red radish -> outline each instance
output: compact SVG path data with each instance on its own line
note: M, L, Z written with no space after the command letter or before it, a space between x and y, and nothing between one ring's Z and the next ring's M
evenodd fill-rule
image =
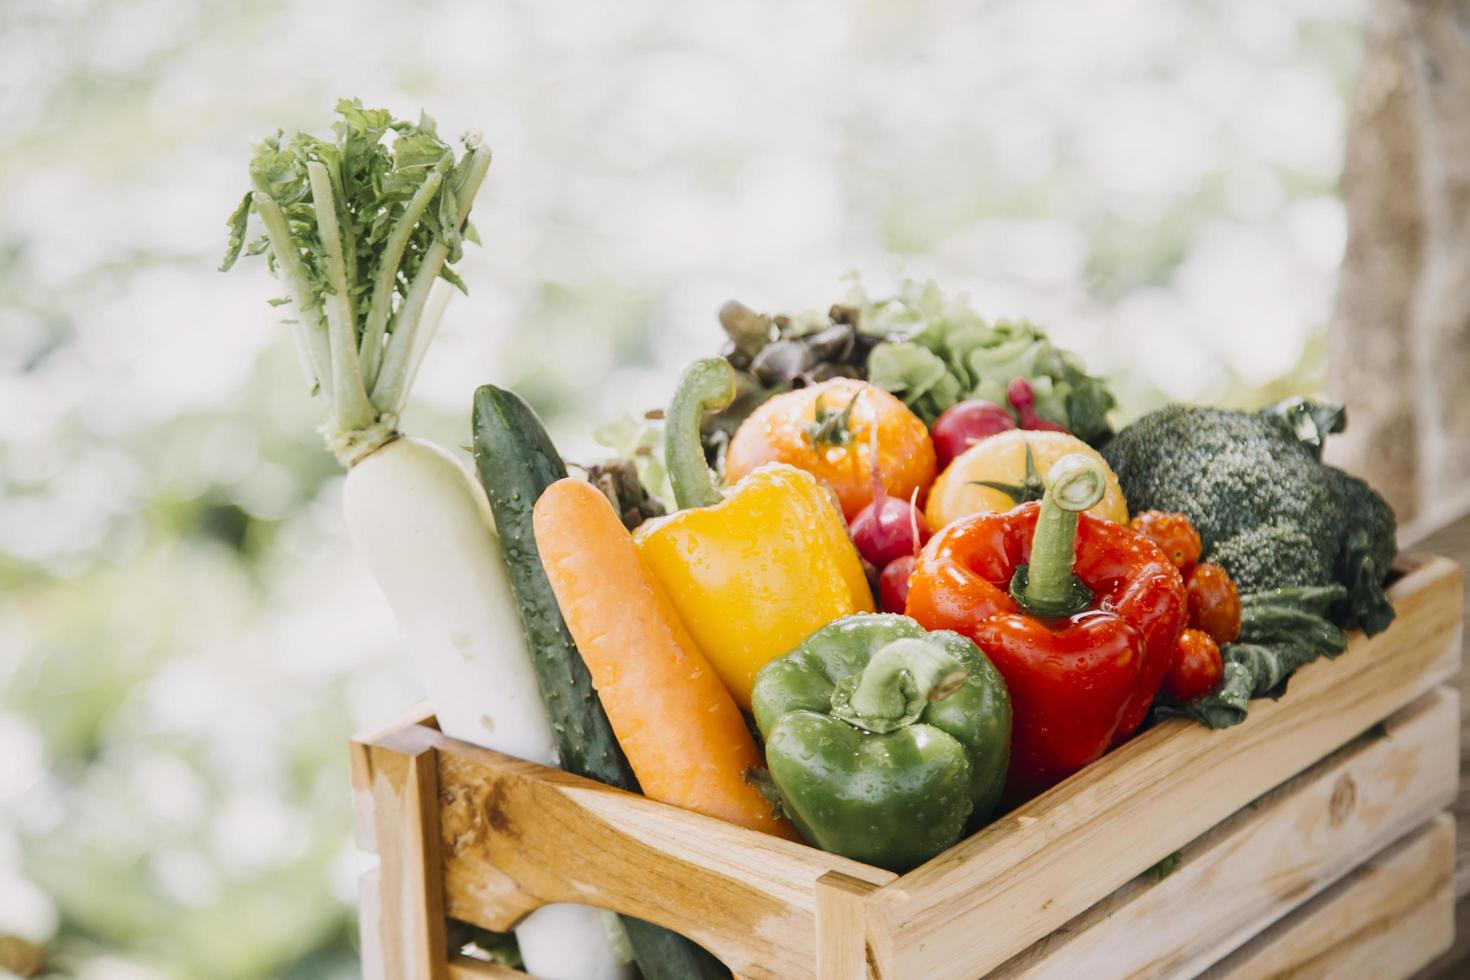
M928 538L927 523L923 521L916 505L918 487L914 492L915 500L907 501L890 496L886 491L878 464L877 429L875 425L871 431L873 500L855 515L849 527L852 538L861 556L879 569L900 556L915 550Z
M983 438L1018 427L1008 409L988 401L975 399L957 403L940 414L931 427L931 436L936 450L938 467L941 472L951 460Z
M878 597L881 610L902 614L905 609L910 579L918 552L929 536L927 525L921 520L917 503L917 488L910 500L904 501L886 496L876 478L874 503L859 513L852 526L854 540L864 557L882 570L878 577Z
M880 568L909 553L915 548L914 526L918 526L918 544L922 545L929 537L927 526L919 516L917 508L909 502L884 495L858 513L850 526L853 539L861 556Z
M906 602L909 591L909 582L915 566L916 559L913 553L900 556L888 564L882 571L879 581L879 589L880 605L883 611L901 614L905 612Z
M1030 383L1023 377L1018 376L1011 381L1007 388L1007 397L1020 420L1020 427L1024 429L1069 432L1066 426L1039 417L1036 412L1034 391Z

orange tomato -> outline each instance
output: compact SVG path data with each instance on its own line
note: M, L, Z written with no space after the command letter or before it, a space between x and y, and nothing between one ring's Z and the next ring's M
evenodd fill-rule
M725 459L726 482L733 484L759 466L772 462L783 462L809 472L831 486L839 498L845 517L850 520L873 499L872 438L876 430L879 468L885 490L891 496L908 499L917 488L921 497L935 477L936 455L926 425L893 395L859 380L838 378L776 396L757 408L738 428L728 447Z

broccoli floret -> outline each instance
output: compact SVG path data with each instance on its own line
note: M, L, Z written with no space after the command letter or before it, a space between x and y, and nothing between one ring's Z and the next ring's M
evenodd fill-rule
M1273 524L1250 529L1219 541L1211 550L1209 560L1225 567L1241 591L1248 594L1280 587L1285 584L1299 584L1320 582L1332 572L1333 556L1321 541L1297 527Z
M1344 607L1340 622L1347 628L1360 627L1370 635L1385 629L1393 619L1393 611L1381 587L1396 553L1396 521L1394 513L1386 501L1362 480L1330 467L1344 510L1353 517L1346 531L1335 569L1335 578L1349 589L1349 601Z
M1342 424L1340 409L1297 401L1254 413L1176 405L1148 414L1119 433L1102 449L1133 511L1156 510L1185 513L1201 533L1205 559L1222 564L1246 593L1293 586L1344 585L1349 596L1333 613L1334 621L1374 632L1386 627L1393 614L1381 586L1395 552L1393 511L1367 484L1319 461L1322 437Z

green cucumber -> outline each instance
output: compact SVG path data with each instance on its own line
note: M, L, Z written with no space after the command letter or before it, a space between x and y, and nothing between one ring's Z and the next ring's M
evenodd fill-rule
M639 785L620 747L591 682L590 675L560 613L542 565L534 536L532 515L535 502L548 485L567 476L566 467L533 409L515 393L488 384L475 391L473 414L474 454L479 477L488 497L543 700L551 722L562 767L569 772L637 793ZM729 978L729 971L705 949L672 931L629 916L621 917L640 969L647 980L669 980Z
M515 393L487 385L477 390L474 402L474 453L479 478L487 493L542 696L552 724L562 767L569 772L632 791L638 788L591 683L590 675L560 614L539 557L533 533L532 512L536 500L546 487L567 475L566 467L532 409Z

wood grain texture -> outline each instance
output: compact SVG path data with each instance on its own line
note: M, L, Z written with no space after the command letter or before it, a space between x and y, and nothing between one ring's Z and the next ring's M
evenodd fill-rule
M816 908L817 976L824 980L867 980L871 975L867 950L865 915L866 901L875 889L873 884L836 872L827 872L816 881Z
M398 730L417 725L438 729L431 706L425 700L402 712L389 723L357 734L349 742L349 758L354 816L354 840L360 850L370 853L376 853L375 821L372 803L372 780L370 744Z
M1454 821L1447 815L1441 815L1353 872L1315 900L1293 913L1204 974L1201 980L1250 980L1285 977L1307 980L1351 977L1355 980L1395 980L1412 975L1452 943L1454 931L1453 877Z
M675 930L706 947L746 980L806 978L816 976L816 881L831 870L877 886L893 880L893 874L799 844L766 835L450 739L437 732L414 729L440 752L440 812L448 915L491 929L506 930L539 905L560 902L588 904L635 916Z
M362 980L388 980L385 970L384 955L379 927L381 912L380 870L375 867L359 876L359 899L358 914L359 936L359 957Z
M1470 497L1459 501L1444 510L1426 513L1421 521L1402 529L1400 539L1403 546L1443 555L1464 567L1470 564ZM1452 811L1457 818L1456 893L1462 898L1470 894L1470 719L1464 719L1461 728L1461 770L1459 794ZM1463 666L1455 681L1461 693L1462 705L1470 702L1470 674ZM1470 578L1464 582L1464 611L1470 615ZM1470 962L1470 946L1467 946L1466 959Z
M432 740L443 736L427 727L413 726L380 737L369 748L373 807L379 856L376 942L381 950L384 974L392 980L446 980L448 959L442 861L440 844L438 766Z
M1231 817L1183 850L1178 871L1159 881L1147 872L1007 963L992 975L997 978L1071 978L1085 975L1099 963L1120 977L1194 976L1330 885L1362 861L1425 822L1452 801L1458 769L1459 698L1456 691L1441 687L1390 718L1382 729L1364 735Z
M997 967L1256 798L1312 764L1458 671L1460 658L1460 568L1439 558L1410 558L1407 573L1389 590L1399 614L1393 628L1371 639L1355 634L1349 649L1335 660L1314 662L1298 672L1283 700L1254 702L1248 720L1230 729L1213 732L1181 719L1163 723L877 893L869 907L870 940L881 976L967 979Z
M1414 980L1462 980L1470 971L1470 924L1470 902L1461 897L1455 904L1455 933L1453 945L1414 975ZM1458 850L1460 828L1457 822L1456 843Z

